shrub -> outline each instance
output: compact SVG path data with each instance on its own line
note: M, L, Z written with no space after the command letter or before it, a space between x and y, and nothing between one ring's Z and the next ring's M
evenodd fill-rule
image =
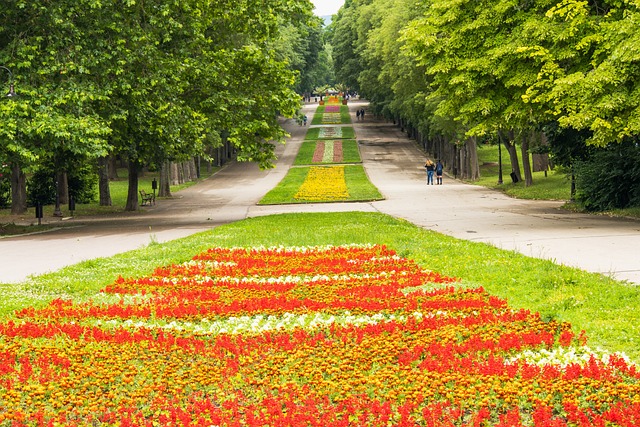
M577 190L576 199L587 211L604 211L614 209L621 209L640 206L640 147L634 143L625 143L596 151L588 161L578 162L576 166L576 180Z
M67 173L69 196L72 196L77 203L90 203L96 199L96 193L98 178L94 167L90 165L84 165L71 169ZM41 165L37 171L32 175L28 181L28 203L33 206L38 202L44 205L55 203L56 197L56 174L51 165Z

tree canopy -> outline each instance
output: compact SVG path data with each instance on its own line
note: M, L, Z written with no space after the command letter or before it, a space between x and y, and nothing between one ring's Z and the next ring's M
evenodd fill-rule
M283 140L284 132L277 122L277 115L293 116L299 107L299 98L295 91L296 64L278 49L289 28L304 33L314 27L309 0L267 0L260 2L245 0L186 0L178 2L165 0L116 0L108 2L97 0L63 0L52 3L45 0L6 0L0 20L0 64L12 70L19 98L13 103L4 102L0 105L1 137L0 157L25 169L36 159L56 152L92 159L116 152L135 162L174 160L201 153L204 145L218 143L223 130L238 150L240 160L256 161L262 168L271 167L274 157L272 140Z
M430 138L442 138L457 145L472 138L493 138L495 134L507 135L509 140L522 142L524 162L529 147L546 129L560 127L586 136L574 142L602 147L627 141L637 141L640 130L639 86L640 82L639 52L640 4L631 0L579 1L575 0L349 0L335 17L333 34L336 74L340 81L353 85L371 102L374 111L396 120ZM568 133L554 132L556 136Z

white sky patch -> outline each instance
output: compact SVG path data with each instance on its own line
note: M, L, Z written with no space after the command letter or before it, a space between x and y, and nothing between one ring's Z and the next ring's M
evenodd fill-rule
M344 3L344 0L311 0L315 7L314 12L315 15L320 16L333 15L337 13L337 12Z

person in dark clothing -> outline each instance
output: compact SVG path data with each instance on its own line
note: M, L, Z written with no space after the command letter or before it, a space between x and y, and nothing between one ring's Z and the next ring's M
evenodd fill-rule
M438 160L436 165L435 166L436 180L436 184L438 185L442 185L443 165L441 161L442 160Z

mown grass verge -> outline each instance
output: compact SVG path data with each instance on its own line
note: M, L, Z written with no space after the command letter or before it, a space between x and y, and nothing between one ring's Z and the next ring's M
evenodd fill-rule
M118 179L109 182L112 206L100 206L97 199L89 203L76 203L73 215L78 216L108 215L122 213L126 205L128 190L128 174L126 168L118 169ZM34 207L29 207L26 213L20 216L21 218L30 219L32 225L18 225L11 223L10 209L0 209L0 227L5 229L5 234L0 229L0 235L14 235L42 231L52 227L45 224L38 226ZM138 178L138 188L152 194L152 182L155 178L159 182L159 176L157 172L148 172ZM220 167L214 167L210 173L203 169L201 179L182 184L169 186L172 193L196 184L212 175ZM43 207L43 218L52 218L55 209L55 205L47 205ZM70 216L67 204L62 204L60 208L64 216ZM56 223L56 226L64 226L64 223ZM144 215L144 209L140 209L139 213Z
M506 150L502 150L502 161L503 183L498 185L499 169L499 154L497 145L481 145L477 148L480 167L480 179L472 183L501 191L510 196L522 199L545 200L570 200L570 181L566 172L559 168L547 171L533 172L533 184L527 188L523 182L513 183L510 175L512 168L510 160Z
M373 243L384 244L397 251L400 256L412 259L425 268L461 278L464 286L483 287L492 294L507 299L511 307L540 312L543 318L570 322L576 331L586 330L590 346L626 353L636 362L640 361L639 333L640 307L640 288L610 279L606 277L496 248L487 244L459 240L414 226L408 222L378 213L349 212L339 213L286 214L254 218L218 227L213 230L163 244L153 243L147 247L108 258L86 261L17 285L0 285L2 296L0 315L7 319L15 309L30 306L40 307L57 297L80 300L89 298L120 276L137 277L150 274L155 267L185 261L209 247L256 246L299 246L358 243Z

